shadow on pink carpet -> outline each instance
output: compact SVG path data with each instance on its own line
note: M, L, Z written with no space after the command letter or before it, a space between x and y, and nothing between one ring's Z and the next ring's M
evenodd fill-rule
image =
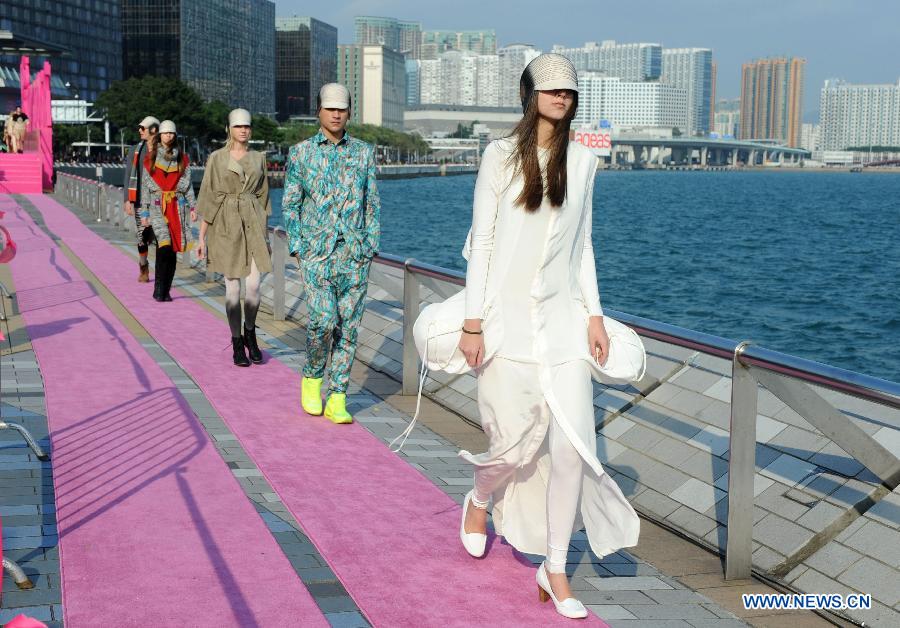
M539 604L534 575L536 569L505 545L495 542L486 558L475 561L464 552L457 537L461 510L448 496L359 425L335 426L326 420L301 413L299 401L299 376L274 358L264 365L243 369L232 366L227 324L190 298L178 295L173 303L159 304L151 299L148 286L135 283L129 271L135 262L88 229L68 210L49 197L29 196L54 232L66 242L168 352L192 376L317 547L371 623L377 626L572 626L571 621L558 616L550 604ZM606 625L593 614L579 625Z
M43 376L51 440L65 625L72 627L115 626L325 626L329 625L301 581L171 380L116 318L49 238L43 236L43 245L22 250L11 265L20 308ZM26 234L33 222L22 209L7 213L5 224L16 233Z

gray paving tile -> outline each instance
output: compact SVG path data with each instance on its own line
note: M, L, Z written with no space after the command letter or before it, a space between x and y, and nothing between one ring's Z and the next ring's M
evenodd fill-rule
M861 554L835 541L833 541L816 552L805 561L808 566L817 570L830 577L835 578L841 573L853 564L862 558Z
M658 604L656 605L638 605L625 607L631 612L636 615L639 619L650 619L663 620L682 619L686 620L695 619L712 619L718 617L703 606L691 604Z
M599 617L604 620L632 619L636 619L636 616L620 605L586 605L587 609L594 613Z
M869 593L876 599L888 606L900 603L900 589L897 585L898 579L897 571L869 557L864 557L849 568L837 579L863 593Z
M636 576L634 577L587 578L586 581L600 591L647 591L653 589L672 589L673 587L667 584L658 577L646 576Z
M896 569L900 567L900 531L894 530L875 521L868 521L845 541L846 545L865 555L876 557L882 562ZM900 583L900 574L898 574L898 583Z
M754 538L764 544L787 556L791 556L812 537L812 533L807 529L774 514L768 514L754 529Z

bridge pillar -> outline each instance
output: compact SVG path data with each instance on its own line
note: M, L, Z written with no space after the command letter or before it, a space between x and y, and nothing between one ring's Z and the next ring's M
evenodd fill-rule
M709 148L705 147L701 147L700 152L700 164L703 168L707 166Z
M783 165L784 161L784 152L782 151L778 153L778 163L779 165Z
M663 147L661 144L658 148L657 159L657 164L660 166L664 165L663 164L664 145Z
M757 155L757 151L754 149L755 150L751 150L749 154L748 165L755 166L756 164Z
M732 167L736 166L738 155L738 149L734 148L732 148L730 154L730 164Z

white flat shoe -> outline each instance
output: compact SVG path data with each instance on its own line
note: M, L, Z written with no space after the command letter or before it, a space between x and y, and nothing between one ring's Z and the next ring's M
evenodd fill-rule
M486 545L487 535L482 533L465 533L465 525L467 510L474 494L474 489L466 495L462 513L462 521L460 529L460 538L464 547L469 554L474 557L479 558L484 555Z
M567 598L561 602L557 600L553 592L546 573L544 563L542 563L536 573L536 579L539 589L539 595L541 602L552 600L558 613L568 618L579 619L587 617L587 611L584 605L578 600L571 597Z

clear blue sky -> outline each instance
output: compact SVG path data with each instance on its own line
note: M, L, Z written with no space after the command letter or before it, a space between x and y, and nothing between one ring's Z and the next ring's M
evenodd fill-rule
M778 55L798 56L807 59L804 103L805 121L817 120L819 93L825 78L842 78L854 83L896 83L900 77L900 56L896 47L900 37L900 0L547 0L357 0L331 3L294 0L276 0L277 16L309 15L338 27L340 44L354 42L353 20L355 15L378 15L420 21L425 29L465 29L494 28L499 45L518 42L531 43L547 51L554 43L577 46L587 41L653 42L668 47L711 47L718 66L718 97L740 97L741 63L757 58Z

